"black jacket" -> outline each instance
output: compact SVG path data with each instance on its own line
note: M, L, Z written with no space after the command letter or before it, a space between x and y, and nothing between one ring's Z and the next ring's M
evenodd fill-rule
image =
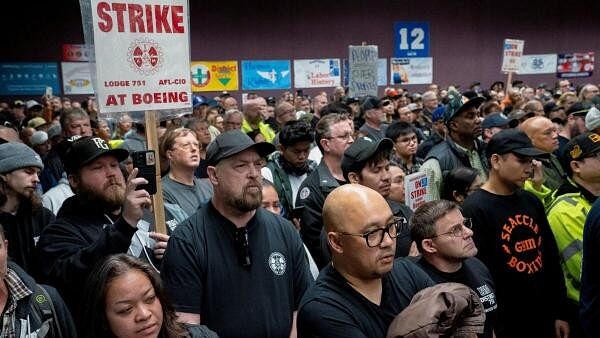
M444 141L437 144L430 150L425 160L426 161L433 157L438 160L442 173L442 177L445 178L449 172L458 167L466 167L471 168L468 156L463 150L459 149L454 141L448 136ZM485 154L485 144L476 138L476 150L482 165L487 174L489 169L487 165L487 160Z
M8 247L8 254L11 259L31 275L36 278L40 275L39 263L35 248L43 229L55 219L54 214L49 210L41 206L33 209L30 203L25 202L20 205L15 216L9 213L0 212L0 222L3 226L5 231L5 236L10 244Z
M15 331L18 335L22 328L22 324L28 323L29 331L33 333L39 330L38 337L52 338L61 337L66 338L77 337L76 330L70 313L59 294L54 288L47 286L42 286L50 297L52 304L53 314L43 314L39 313L36 315L31 312L42 308L34 304L36 296L36 281L24 271L19 266L13 262L8 262L8 268L14 271L25 285L34 293L18 301L15 313ZM47 327L50 329L45 336L42 332L47 330L41 327ZM35 320L40 317L42 321ZM61 335L57 334L60 330Z
M55 221L45 228L38 244L42 266L42 271L49 284L56 286L63 296L67 304L76 318L79 304L87 277L96 264L100 262L108 255L127 252L136 229L119 217L114 223L104 211L94 206L82 203L77 194L66 200L61 208Z

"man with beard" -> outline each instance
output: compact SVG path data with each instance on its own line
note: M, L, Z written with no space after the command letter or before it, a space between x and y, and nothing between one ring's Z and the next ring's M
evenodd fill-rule
M35 275L39 272L35 251L35 246L44 227L55 219L51 211L43 207L40 198L35 192L40 181L39 176L43 166L40 156L27 146L21 143L5 143L0 146L0 222L6 230L6 238L11 244L8 250L9 257L30 274Z
M264 157L275 150L274 146L265 142L254 143L245 133L236 130L220 134L207 148L208 175L214 189L212 200L200 208L197 213L177 227L171 237L162 266L161 276L174 303L180 322L205 325L219 334L220 338L235 337L288 337L295 332L295 312L304 293L311 283L312 279L301 239L290 222L260 207L262 203L261 169Z
M484 144L478 138L482 130L481 125L482 121L478 109L485 99L479 96L469 99L462 96L458 91L451 89L448 94L449 100L444 113L444 120L448 129L448 137L442 142L434 146L429 152L420 170L428 175L429 188L428 190L429 200L439 199L444 177L453 169L457 167L469 167L477 170L482 180L487 178L487 168L484 153Z
M335 338L340 337L385 337L389 326L396 315L409 305L413 296L420 290L433 285L432 280L419 268L405 258L394 259L396 239L400 232L400 220L393 215L387 203L380 193L367 187L355 184L348 184L337 188L328 195L323 207L323 219L329 246L332 253L332 260L321 272L315 284L305 295L300 306L298 317L298 336L302 338L315 337Z
M279 134L279 150L270 155L266 165L262 170L262 176L274 184L279 197L282 211L282 215L292 221L292 211L294 208L297 194L300 186L306 177L316 168L317 164L308 158L310 147L314 139L314 132L309 122L301 121L289 121Z
M111 149L103 139L96 137L84 137L72 141L67 150L64 159L70 185L75 195L64 201L55 221L45 228L38 243L42 271L49 283L57 288L77 320L81 309L78 303L81 297L86 279L94 266L111 254L129 252L131 243L144 209L151 204L150 196L146 190L136 190L137 186L148 182L143 178L135 178L139 170L134 168L126 183L118 163L128 158L128 152L123 149ZM162 254L166 246L167 235L150 233L150 237L157 241L154 254Z

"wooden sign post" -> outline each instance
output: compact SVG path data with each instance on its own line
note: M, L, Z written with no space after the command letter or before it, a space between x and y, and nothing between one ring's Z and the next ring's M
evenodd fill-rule
M157 190L156 194L152 195L152 201L155 231L163 234L167 234L165 219L164 203L161 180L160 160L159 147L157 135L156 121L156 116L155 111L145 111L145 128L148 150L154 150L155 156L156 178L155 176Z

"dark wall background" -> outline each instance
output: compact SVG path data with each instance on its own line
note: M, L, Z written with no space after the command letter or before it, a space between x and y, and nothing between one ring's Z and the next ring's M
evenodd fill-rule
M192 60L295 59L304 58L347 57L347 45L364 42L378 45L380 57L393 57L393 25L395 21L425 21L430 23L430 53L434 60L434 82L444 86L451 84L467 85L478 80L486 87L496 80L506 80L506 76L500 72L503 39L508 37L525 40L525 54L596 51L596 58L600 49L600 0L569 1L547 0L517 1L513 0L499 1L479 0L460 1L374 0L339 1L315 0L294 1L284 0L262 0L244 1L190 0ZM78 0L36 2L21 1L11 3L17 9L11 13L5 12L0 25L1 62L24 61L60 61L62 43L84 43ZM514 77L532 85L544 82L552 84L557 80L554 74ZM600 83L600 69L590 78L573 79L574 84ZM408 86L409 90L423 90L424 86ZM312 95L325 89L303 90ZM263 95L273 95L281 92L264 91Z

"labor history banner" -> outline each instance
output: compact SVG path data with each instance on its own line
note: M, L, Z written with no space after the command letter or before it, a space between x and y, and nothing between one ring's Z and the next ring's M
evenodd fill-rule
M283 89L291 89L291 77L290 60L245 60L241 62L242 68L242 90L260 90Z
M390 58L390 84L394 85L399 84L431 84L433 81L433 57L427 57L423 58Z
M426 202L429 201L428 192L429 188L429 184L428 180L427 173L423 172L418 172L406 176L404 180L405 188L405 201L407 206L413 211Z
M172 109L191 109L191 101L188 0L138 0L134 3L120 0L90 0L93 31L94 52L96 68L96 89L99 108L102 113Z
M65 95L80 94L92 94L95 92L92 84L91 67L87 62L62 62L61 64L63 91Z
M558 78L590 77L593 73L594 67L594 61L595 57L594 52L590 52L586 53L578 53L558 54L558 57L556 73Z
M524 40L506 39L505 38L503 46L503 59L501 69L501 71L506 72L515 72L519 71L521 63L520 60L523 54L524 44Z
M349 46L349 71L348 94L350 97L377 96L378 92L378 63L378 46L374 45L366 45L362 46Z
M193 61L191 64L191 72L192 92L213 91L233 91L238 90L238 65L237 61Z
M57 95L61 92L60 87L57 63L0 63L0 95L44 95L50 87L53 94Z
M557 62L557 54L540 54L536 55L522 55L521 60L521 64L519 69L518 74L550 74L556 72Z
M294 60L294 88L308 88L331 87L340 86L341 82L341 78L340 59L310 59L305 60Z

